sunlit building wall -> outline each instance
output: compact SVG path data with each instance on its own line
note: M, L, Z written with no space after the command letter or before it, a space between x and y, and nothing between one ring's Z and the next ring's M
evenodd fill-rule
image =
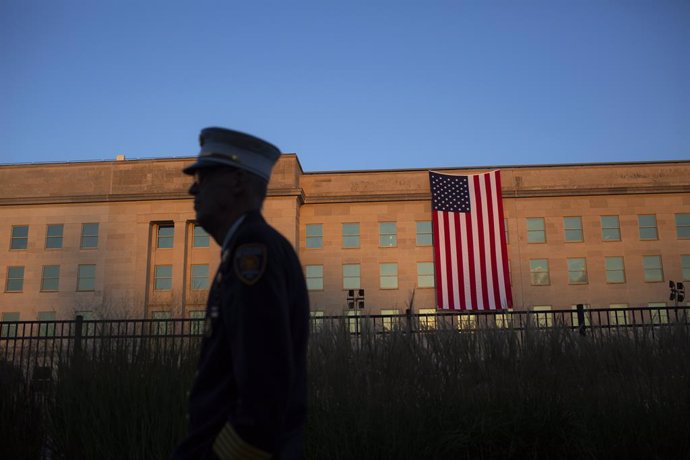
M186 194L191 181L180 170L193 159L120 160L114 161L0 166L0 312L4 320L69 319L80 313L89 317L185 317L203 314L206 293L219 260L219 247L195 224L191 198ZM511 166L501 168L513 300L516 309L568 309L579 303L598 307L668 305L668 281L690 281L690 161L634 163ZM304 266L313 311L329 315L344 314L348 289L365 289L365 313L427 311L435 307L430 195L427 169L376 171L304 172L295 154L284 154L275 167L263 215L296 247ZM474 174L496 168L438 168L434 170L454 174Z

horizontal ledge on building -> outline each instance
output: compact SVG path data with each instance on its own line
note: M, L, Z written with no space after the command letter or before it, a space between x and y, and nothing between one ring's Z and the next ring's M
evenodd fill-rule
M180 200L192 200L191 196L186 192L157 194L153 193L141 194L91 195L37 197L0 198L0 206L17 205L77 203L118 202L141 201ZM269 197L297 197L302 203L304 200L304 195L302 189L269 189L268 194Z
M523 198L577 196L625 195L642 194L690 193L690 184L670 186L621 187L556 189L525 189L521 190L507 189L502 190L503 198ZM296 197L301 204L359 203L368 202L425 201L431 200L430 193L391 193L369 194L327 195L315 195L307 196L301 188L282 188L268 190L268 197ZM186 200L192 198L186 192L160 194L150 193L145 194L89 195L37 197L0 198L0 206L42 204L79 203L143 201L178 200Z
M570 196L591 196L614 195L679 193L690 193L690 185L683 185L679 186L651 187L629 187L607 188L528 190L503 190L502 195L504 199L511 198L555 197ZM410 193L408 194L373 194L351 195L336 195L306 196L303 204L361 203L366 202L420 201L431 201L431 193Z
M505 190L501 191L504 198L552 197L575 196L581 196L624 195L647 194L682 193L690 192L690 183L684 185L662 186L621 187L580 188L561 189Z

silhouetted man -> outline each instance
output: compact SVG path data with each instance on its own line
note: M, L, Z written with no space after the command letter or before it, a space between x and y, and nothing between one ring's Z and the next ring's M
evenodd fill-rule
M197 222L222 246L221 261L209 293L205 322L205 331L197 373L190 393L188 434L171 456L171 460L194 459L304 459L303 431L306 419L306 358L309 310L306 286L300 262L291 244L265 221L260 213L272 167L281 154L275 146L247 134L220 128L205 128L200 135L201 151L196 162L183 170L196 179L188 191L193 196Z

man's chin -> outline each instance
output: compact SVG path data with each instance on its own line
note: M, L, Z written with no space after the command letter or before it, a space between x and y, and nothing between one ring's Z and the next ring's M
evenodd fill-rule
M198 212L196 214L196 218L195 223L203 228L207 233L209 232L209 228L208 227L209 221L208 217Z

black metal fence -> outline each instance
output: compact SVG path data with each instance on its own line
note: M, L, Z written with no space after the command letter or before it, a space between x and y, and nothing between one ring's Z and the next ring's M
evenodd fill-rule
M440 330L470 331L491 328L520 330L533 329L547 329L555 327L563 327L576 330L583 335L589 334L616 333L634 328L647 327L663 327L673 324L689 325L690 306L637 307L617 308L586 308L582 304L573 309L551 310L472 311L453 312L413 313L408 310L406 314L373 315L352 311L346 316L312 316L312 331L317 332L328 326L345 322L350 332L356 334L366 331L384 333L394 330L408 331L413 333Z
M21 373L22 380L36 386L47 384L53 377L59 363L70 361L75 355L96 358L100 355L113 356L112 352L123 359L135 361L142 356L173 360L197 349L204 331L204 319L154 319L86 320L78 316L76 320L0 322L0 379L11 378L12 373ZM579 306L574 310L459 312L414 313L398 314L368 314L357 311L345 316L311 316L311 334L327 333L335 328L343 328L355 337L367 334L385 335L394 331L412 334L446 331L470 332L491 329L521 331L549 329L557 327L570 329L581 335L594 337L605 334L619 334L647 327L653 335L655 330L673 325L689 326L690 306L618 308L586 308Z

